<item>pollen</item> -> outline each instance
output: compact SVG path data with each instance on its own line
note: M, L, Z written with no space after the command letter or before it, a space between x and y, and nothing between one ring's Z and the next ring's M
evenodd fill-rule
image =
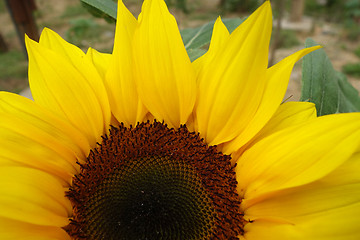
M236 183L234 168L230 163L231 157L218 151L215 146L209 146L201 139L197 133L190 132L184 124L178 129L168 128L166 124L155 121L138 124L135 128L122 126L112 127L108 135L103 136L103 141L91 151L85 164L80 164L81 169L80 173L74 176L73 182L67 194L73 205L74 213L70 223L66 228L72 239L117 239L136 240L149 239L153 240L168 239L195 240L226 239L236 239L242 234L245 221L240 210L240 199L236 191Z

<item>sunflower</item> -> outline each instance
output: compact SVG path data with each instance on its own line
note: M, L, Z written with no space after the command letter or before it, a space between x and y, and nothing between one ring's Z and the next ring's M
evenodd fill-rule
M286 58L271 68L267 68L268 50L272 21L270 2L268 0L230 35L220 18L215 23L209 51L194 62L190 62L174 19L168 11L163 0L145 0L140 15L136 20L119 0L116 32L113 54L102 54L90 48L86 54L47 28L43 31L39 43L26 39L29 58L29 79L34 101L6 92L0 92L0 239L63 239L152 239L208 240L214 239L359 239L360 193L359 161L360 115L356 113L332 115L317 118L312 103L292 102L281 104L292 67L297 60L317 47L302 50Z

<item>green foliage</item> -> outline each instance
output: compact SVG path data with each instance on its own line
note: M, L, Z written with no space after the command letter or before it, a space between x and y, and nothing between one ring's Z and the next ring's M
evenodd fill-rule
M205 51L201 48L205 46L210 43L213 27L215 20L197 28L190 28L182 30L181 33L185 47L188 53L190 58L192 61L201 56ZM222 21L228 29L230 33L238 26L243 22L243 19L237 18L231 19L223 19Z
M215 21L210 21L210 22L196 28L189 28L181 30L181 33L183 40L186 49L191 49L200 48L209 43L210 43L210 41ZM222 19L223 22L226 26L230 32L231 32L238 26L243 22L243 20L239 18L236 18L232 19Z
M257 0L221 0L221 6L224 11L234 12L235 11L248 12L252 12L257 8L259 4Z
M354 54L358 57L360 58L360 45L359 47L355 49Z
M79 4L80 5L69 6L66 8L64 12L61 16L61 18L68 18L77 17L81 15L83 15L87 13L86 9L81 5Z
M350 75L357 77L360 77L360 63L347 63L349 64L345 64L342 68L342 71L347 74Z
M204 54L206 53L206 50L199 48L195 49L188 49L187 52L191 62L192 62L203 55Z
M354 23L350 23L345 26L347 39L352 40L350 41L355 41L359 39L360 33L360 25L358 25Z
M0 79L17 78L23 78L27 76L27 68L26 59L23 52L19 51L13 51L15 50L4 53L1 53L0 56Z
M85 8L94 16L100 18L104 18L106 21L111 22L115 22L116 19L117 5L114 1L110 0L81 0L82 3Z
M319 16L329 21L333 21L334 22L343 24L346 31L346 35L349 40L355 41L359 39L360 33L360 0L348 0L344 1L340 0L327 0L325 5L320 5L319 1L311 0L306 0L306 5L305 9L306 14L310 15Z
M0 1L0 12L5 12L6 11L5 0L1 0L3 1Z
M344 22L344 26L347 32L347 38L350 40L355 41L359 39L360 33L360 1L358 0L349 0L345 2L345 11Z
M301 101L307 101L315 103L318 116L335 113L352 112L360 112L360 101L359 94L355 88L348 82L345 75L334 70L331 63L324 50L320 49L313 52L307 55L303 58L302 81ZM311 39L307 39L305 45L308 47L319 45Z
M313 13L317 12L322 9L322 6L318 4L318 2L314 0L306 0L305 3L305 12L308 14L315 14Z
M325 4L322 4L321 1L313 0L306 0L305 3L305 12L307 15L320 16L326 19L326 20L333 21L337 22L342 20L344 18L345 6L345 2L347 1L339 0L327 0Z
M345 1L345 7L346 11L345 13L348 18L359 18L360 16L360 1L356 0L347 0L349 1Z
M80 18L80 19L71 20L70 23L71 27L67 30L66 35L67 40L72 43L80 47L83 47L84 45L82 42L83 39L88 39L97 38L99 34L100 28L95 22L89 19Z

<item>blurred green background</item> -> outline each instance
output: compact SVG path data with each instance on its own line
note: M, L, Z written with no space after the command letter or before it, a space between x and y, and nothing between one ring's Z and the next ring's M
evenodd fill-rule
M336 70L344 72L348 76L349 80L356 88L360 90L360 0L354 0L272 0L274 20L272 43L270 54L270 62L275 63L286 56L302 48L306 38L311 37L318 43L323 45ZM104 19L101 15L84 7L80 0L33 0L37 8L32 12L39 34L44 27L48 27L57 32L68 41L80 47L85 51L90 46L102 52L112 52L115 24L108 18ZM5 0L0 0L0 31L2 42L0 49L0 90L9 91L19 93L28 87L27 78L27 59L25 54L14 23ZM261 4L264 0L166 0L170 10L175 16L181 29L197 27L215 19L220 15L224 18L241 17L246 17ZM300 92L301 66L297 64L292 75L292 81L289 87L288 95L293 95L297 101ZM137 16L140 11L142 0L124 0L125 5Z

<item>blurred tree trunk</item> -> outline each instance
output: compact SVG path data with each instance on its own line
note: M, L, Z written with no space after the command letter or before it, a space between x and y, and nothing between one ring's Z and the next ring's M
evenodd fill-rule
M0 53L2 52L6 52L8 51L8 47L3 37L2 36L1 32L0 35Z
M6 0L7 6L17 31L19 39L22 45L26 55L25 45L24 40L25 32L32 40L38 41L39 39L38 29L32 12L36 10L36 5L34 0Z
M303 16L304 10L305 1L303 0L292 0L291 3L291 8L290 21L293 22L297 22L301 21Z

